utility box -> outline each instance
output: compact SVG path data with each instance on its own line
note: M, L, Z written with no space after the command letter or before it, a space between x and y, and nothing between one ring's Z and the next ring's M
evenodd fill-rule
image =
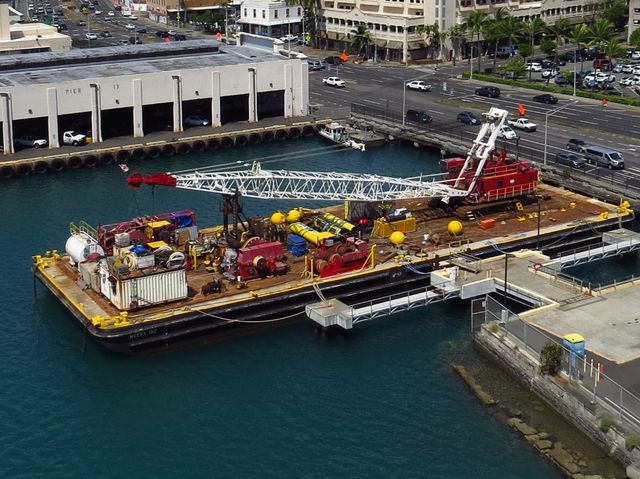
M575 333L571 333L563 336L563 345L567 348L573 353L584 358L585 354L585 341L584 337L579 334Z

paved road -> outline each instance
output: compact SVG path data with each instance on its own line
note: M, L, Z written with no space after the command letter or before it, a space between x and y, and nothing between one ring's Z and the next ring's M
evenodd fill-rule
M564 151L568 138L581 138L587 141L614 148L622 153L626 162L625 174L640 180L640 115L637 108L610 104L604 109L597 101L561 95L557 105L547 105L533 102L532 97L538 93L500 85L503 94L496 100L475 95L475 88L482 83L451 78L449 68L441 68L437 71L429 67L417 68L344 64L338 68L331 66L328 71L310 72L310 103L348 114L348 106L353 102L402 114L403 86L408 79L423 79L433 85L433 92L426 93L406 90L406 109L413 108L426 110L434 117L433 128L439 124L446 128L468 131L476 131L478 127L466 126L455 122L456 113L463 110L469 110L479 114L492 106L507 109L517 117L517 104L523 104L527 111L526 116L538 124L538 131L531 133L519 132L521 147L537 150L542 160L544 147L545 113L548 119L547 140L547 158L550 162L558 151ZM337 73L348 83L345 89L335 89L322 85L322 78ZM553 114L548 113L564 106L566 109Z

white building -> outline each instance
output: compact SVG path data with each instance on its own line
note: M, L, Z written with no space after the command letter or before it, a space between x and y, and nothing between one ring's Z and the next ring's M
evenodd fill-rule
M254 34L278 38L290 34L298 36L302 36L304 32L304 27L303 23L304 15L304 11L301 5L290 5L284 0L246 0L241 3L239 20L237 22L239 31Z
M58 51L67 51L71 49L71 37L58 33L55 27L39 23L10 23L18 17L19 13L9 7L6 0L0 2L0 53L8 54L13 53L24 53Z
M640 0L629 0L629 13L628 30L628 34L627 41L630 36L636 29L640 28Z
M52 149L61 145L61 133L67 130L89 131L95 143L111 137L126 135L142 138L148 132L165 130L167 124L175 131L182 131L184 118L190 115L197 115L208 119L212 128L218 128L226 123L241 121L253 123L263 118L305 116L308 111L308 69L306 63L296 58L288 59L277 53L277 46L259 43L265 38L261 37L251 46L205 47L200 40L140 45L123 52L120 46L71 51L52 56L48 54L23 55L19 59L12 55L0 56L0 68L3 72L0 90L0 126L5 153L13 153L13 137L30 132L46 139ZM253 40L240 34L240 45ZM121 60L110 60L118 54ZM39 66L34 73L31 64Z

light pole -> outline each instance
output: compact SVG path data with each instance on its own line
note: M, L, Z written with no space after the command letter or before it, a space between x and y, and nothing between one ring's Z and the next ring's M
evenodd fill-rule
M577 74L577 60L577 49L574 49L574 63L573 82L573 95L575 98L576 94L576 90Z
M540 229L541 217L540 219L541 212L541 208L540 203L541 197L540 195L536 195L537 203L537 228L536 247L536 251L540 251Z
M503 301L503 305L507 310L507 296L508 282L507 283L508 274L507 276L508 270L508 259L510 255L509 253L505 252L505 259L504 284Z
M471 54L470 59L470 78L472 81L473 77L473 46L470 46L470 50Z
M548 127L548 118L553 115L570 106L574 105L579 102L576 100L568 103L558 108L549 111L545 113L545 123L544 142L543 165L546 165L547 153L547 149Z

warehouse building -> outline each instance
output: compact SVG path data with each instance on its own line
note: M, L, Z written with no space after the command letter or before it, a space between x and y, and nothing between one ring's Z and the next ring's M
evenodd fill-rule
M127 48L111 47L65 52L54 56L42 53L0 57L0 114L3 147L5 154L14 152L13 138L23 135L33 135L46 139L52 149L61 145L63 132L71 130L86 133L95 142L118 136L142 137L148 132L164 130L183 131L185 118L196 116L207 121L213 129L230 122L256 122L263 118L305 116L308 110L308 70L305 60L281 56L273 43L264 44L262 37L251 46L252 35L242 35L238 46L219 47L212 42L195 41L134 45Z

